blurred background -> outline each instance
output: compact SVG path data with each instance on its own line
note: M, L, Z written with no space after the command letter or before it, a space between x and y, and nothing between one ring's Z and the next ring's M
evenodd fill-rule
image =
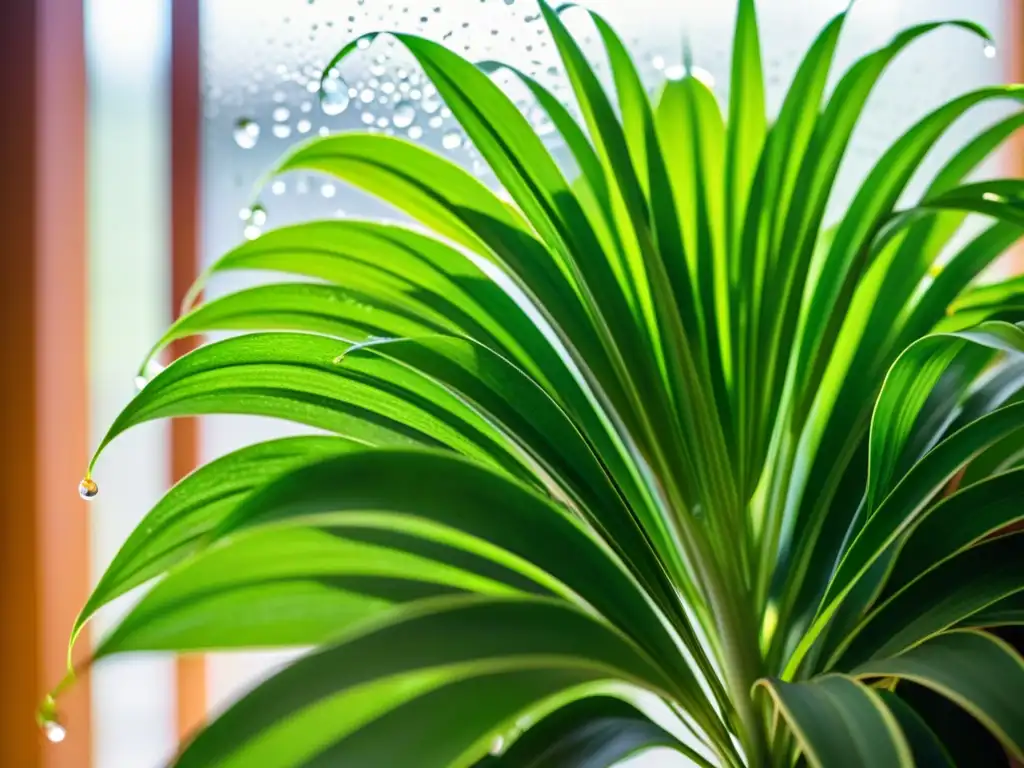
M69 731L62 744L48 744L33 725L34 707L63 674L68 630L90 588L139 519L175 479L208 459L287 428L254 418L218 417L138 428L111 446L96 471L100 495L87 506L74 491L91 451L124 403L133 396L138 363L169 322L195 273L238 242L285 223L315 217L395 217L387 208L326 178L287 174L258 189L256 183L280 154L299 141L341 130L383 131L421 142L463 164L489 183L496 183L426 78L391 38L381 38L346 62L325 93L317 91L321 69L343 43L362 33L381 29L415 32L445 43L472 60L498 59L514 63L568 100L567 83L531 0L4 0L0 28L0 61L7 78L5 118L0 122L0 231L3 265L1 314L7 352L0 378L3 421L0 473L0 767L120 768L163 765L182 736L290 656L282 653L133 658L100 666L68 698L63 713ZM1024 80L1024 0L859 0L852 10L834 69L838 71L909 23L963 15L991 29L997 44L989 49L961 30L941 30L914 44L887 72L858 127L831 204L842 207L881 152L922 114L961 92L987 84ZM734 3L703 0L589 0L620 30L650 86L681 72L684 37L693 49L694 64L726 103ZM776 109L804 50L825 23L847 0L758 0L769 108ZM960 121L932 155L926 169L933 172L955 144L1010 111L1011 104L985 104ZM502 81L558 157L563 153L552 127L521 91ZM1024 173L1020 141L982 169L987 176ZM604 73L597 37L579 13L565 18ZM89 631L98 638L134 598L130 594L102 614ZM239 277L211 285L214 294L239 288ZM996 267L1005 272L1024 267L1016 257ZM668 766L653 755L637 764Z

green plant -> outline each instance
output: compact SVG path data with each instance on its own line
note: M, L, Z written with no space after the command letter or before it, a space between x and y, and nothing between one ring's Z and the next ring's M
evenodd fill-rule
M274 415L333 433L263 442L209 463L175 486L130 536L83 609L75 634L98 608L137 585L163 576L96 649L93 659L134 651L319 646L236 703L182 749L179 766L605 766L652 745L676 749L698 765L974 765L987 748L1024 758L1024 666L1005 628L1024 618L1024 533L1006 532L1024 515L1024 372L1021 279L976 287L974 279L1024 232L1024 182L1010 179L965 183L976 166L1024 123L1024 111L1003 119L961 146L913 205L896 207L923 159L956 118L983 101L1024 99L1022 86L987 87L952 100L915 124L875 163L834 227L822 223L834 179L868 95L891 59L940 23L912 27L850 67L827 97L825 87L845 14L837 15L808 49L774 123L767 120L753 0L739 0L727 124L708 86L691 74L666 82L651 101L615 31L594 13L616 91L609 97L551 6L540 5L576 96L584 127L534 80L517 72L561 133L580 173L569 183L513 104L487 76L499 64L472 65L437 43L399 34L509 194L508 204L456 165L416 145L382 135L340 134L300 145L276 169L326 172L384 199L430 230L354 220L315 222L272 231L227 253L210 271L273 270L317 280L251 288L191 308L156 345L213 330L257 331L200 347L153 377L117 419L99 448L140 421L217 412ZM968 214L982 214L980 235L954 240ZM985 43L989 36L970 21L951 21ZM40 715L45 725L57 712L51 697Z

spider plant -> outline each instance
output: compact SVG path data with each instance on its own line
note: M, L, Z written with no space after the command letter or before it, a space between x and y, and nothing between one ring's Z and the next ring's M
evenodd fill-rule
M576 100L572 111L528 75L509 68L547 113L579 171L571 181L491 75L500 63L471 64L435 41L398 33L508 194L501 198L461 167L415 143L379 134L348 133L316 139L293 149L274 170L328 173L393 205L418 225L350 220L309 222L272 231L225 254L200 280L186 311L153 349L153 358L175 339L220 330L246 331L183 355L151 379L117 418L97 451L135 424L159 418L234 412L275 417L318 428L320 433L252 445L202 466L171 489L130 536L84 607L71 640L101 605L152 579L156 584L96 647L88 663L127 652L311 646L315 649L261 684L194 736L175 759L178 766L607 766L653 746L675 750L697 766L933 766L1024 758L1024 665L1008 628L1024 619L1024 532L1024 397L1024 283L1019 279L979 285L976 278L1024 232L1024 182L965 179L1024 122L1016 111L959 146L917 200L906 200L907 185L950 125L977 104L1024 99L1024 86L989 86L957 97L915 122L873 165L834 223L824 219L838 170L869 95L889 64L917 39L950 24L990 47L988 33L968 20L914 25L855 63L825 92L846 12L833 17L804 55L774 121L767 118L754 0L739 0L726 119L709 86L689 70L649 96L621 39L597 13L539 4ZM589 13L607 56L612 86L606 90L563 23L562 13ZM302 277L196 301L211 274L259 269ZM44 726L57 715L52 696L39 713ZM328 72L357 48L355 40L324 69Z

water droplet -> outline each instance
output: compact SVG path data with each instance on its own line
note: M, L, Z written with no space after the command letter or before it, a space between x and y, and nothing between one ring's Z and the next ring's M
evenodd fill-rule
M701 82L709 88L714 88L715 84L714 76L706 69L699 67L692 67L690 70L690 75Z
M286 189L286 182L282 180L275 180L271 185L271 190L274 195L280 195L285 193Z
M411 126L408 131L408 137L411 139L416 140L421 138L423 134L423 129L419 126Z
M320 103L322 111L326 114L332 116L340 114L348 107L350 100L348 85L339 77L330 77L324 80L320 90Z
M666 65L666 62L663 56L659 55L654 55L651 59L651 64L654 69L660 71L664 69Z
M309 100L304 100L300 105L300 111L303 113L308 113L311 111L312 105Z
M252 215L252 210L248 207L242 207L239 211L239 218L244 221L250 219Z
M428 123L429 127L434 128L440 128L443 123L443 118L437 115L431 117Z
M392 119L393 124L397 128L403 129L409 127L415 119L416 113L415 109L412 104L405 102L401 102L395 107Z
M287 98L287 96L283 90L277 90L272 94L272 98L275 103L283 103Z
M363 112L361 115L361 120L364 124L368 125L372 125L375 121L375 117L372 113L368 112Z
M79 495L82 499L89 500L95 497L98 493L98 486L92 478L87 475L80 482L78 489Z
M665 76L670 80L682 80L686 74L686 68L677 64L669 66L664 69Z
M315 93L321 88L317 79L312 79L306 82L305 87L306 91L310 93Z
M141 375L134 376L134 384L137 390L139 391L143 390L148 383L148 379Z
M453 130L444 134L442 138L442 147L446 149L453 150L461 146L463 139L461 133L455 130Z
M250 223L258 227L261 227L266 224L267 218L267 213L265 208L261 204L257 203L251 209L250 215L248 219Z
M364 37L358 40L357 45L358 50L367 50L370 46L370 40Z
M319 136L324 137L328 136L330 132L328 126L321 126L318 130Z
M391 81L388 81L381 84L380 89L382 93L389 95L393 93L396 88L395 83Z
M259 237L262 233L259 227L253 225L249 225L244 228L243 232L243 236L248 240L254 240Z
M372 89L368 88L364 88L359 95L359 99L364 103L371 103L375 97L375 93Z
M493 739L489 751L490 755L496 756L501 755L505 746L505 740L503 736L499 735ZM506 0L506 4L511 4L510 0Z
M336 188L334 184L329 182L321 185L320 191L322 196L329 199L334 197L336 193Z
M240 147L244 149L250 149L254 147L259 139L260 131L260 127L258 123L248 118L241 118L234 124L233 135L235 143Z
M310 131L312 126L310 121L306 119L300 119L296 125L296 129L299 133L304 134Z
M441 108L441 102L436 94L425 94L421 103L421 106L424 111L429 114L434 114Z
M274 109L273 114L273 119L278 122L283 122L287 120L290 116L290 110L286 107L282 106Z
M282 123L276 123L272 129L273 135L278 138L284 139L289 137L291 134L291 128L289 125Z
M995 46L991 43L987 43L983 48L983 53L985 57L991 59L995 58L997 54L997 50Z
M47 720L42 725L44 733L48 741L52 743L60 743L65 739L67 732L65 727L55 720Z
M391 121L386 117L379 117L376 122L376 126L379 128L385 128L389 126Z

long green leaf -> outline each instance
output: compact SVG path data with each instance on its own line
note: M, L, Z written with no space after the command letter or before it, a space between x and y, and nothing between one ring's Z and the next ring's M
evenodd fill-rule
M788 683L777 680L761 680L758 684L767 690L799 741L801 751L809 763L816 768L858 768L862 766L899 767L911 764L911 749L896 720L877 693L861 683L842 676L830 675L805 683Z
M454 702L416 709L422 719L431 709L451 726L466 721L462 738L455 739L449 729L440 731L432 746L455 757L531 705L561 691L606 679L646 680L650 675L658 686L659 674L621 637L593 619L563 604L535 599L451 598L385 616L332 646L299 660L240 700L193 740L178 760L179 767L252 764L250 760L273 760L275 765L303 764L321 754L332 764L398 764L447 765L399 729L386 738L375 728L396 718L410 726L400 705L462 681L485 679L492 673L544 671L527 677L543 685L528 697L499 696L502 686L481 697L455 696L464 703L455 716ZM373 707L370 699L350 698L361 693L372 697L375 686L405 679L419 682ZM467 704L491 715L481 729ZM501 681L515 691L514 676ZM494 706L506 711L494 718ZM376 738L360 737L364 730ZM418 640L411 648L407 638Z
M854 670L854 674L863 677L891 677L912 681L929 688L950 699L981 721L1017 760L1024 759L1024 712L1019 705L1019 691L1024 689L1024 662L1010 646L990 635L973 630L957 630L942 634L896 657L868 662Z
M208 533L219 525L239 504L264 483L292 468L326 456L349 452L359 447L357 443L338 437L305 436L274 440L243 448L212 461L182 479L147 514L124 543L102 576L76 620L71 641L72 645L82 627L100 607L159 574L201 548Z

